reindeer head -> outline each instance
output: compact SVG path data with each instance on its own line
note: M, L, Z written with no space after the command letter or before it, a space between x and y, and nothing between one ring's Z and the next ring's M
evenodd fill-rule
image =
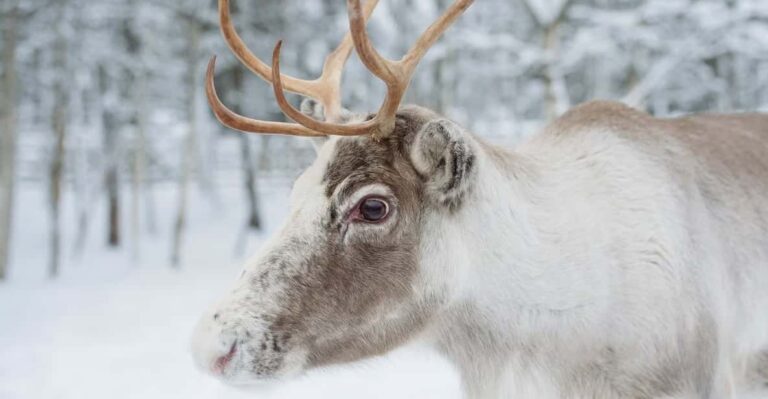
M291 213L283 228L262 248L260 255L248 263L234 289L201 320L194 337L194 354L200 366L230 381L261 380L284 376L321 365L351 361L385 352L423 333L459 291L461 257L451 245L455 241L450 216L461 210L463 202L470 194L477 168L475 140L460 127L421 107L399 105L413 71L422 55L456 17L471 4L471 0L459 0L431 27L401 61L390 61L378 55L366 36L364 14L369 16L377 1L369 1L364 13L358 0L349 0L351 32L326 61L321 79L306 82L279 74L279 43L275 48L272 70L247 50L231 25L227 0L219 0L222 29L232 50L249 68L272 83L281 109L299 124L257 121L234 114L219 101L213 85L213 60L209 65L206 90L216 116L226 125L242 131L323 137L316 160L296 181L291 196ZM379 112L366 118L349 118L340 106L339 86L341 70L354 44L365 65L387 83L388 94ZM317 99L318 103L307 102L299 112L284 99L283 88Z

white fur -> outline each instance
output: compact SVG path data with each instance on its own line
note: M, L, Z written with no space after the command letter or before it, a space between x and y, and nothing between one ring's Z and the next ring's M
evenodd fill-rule
M455 216L435 214L427 221L426 241L422 246L424 278L454 293L441 320L431 331L434 342L461 370L468 398L507 398L613 397L612 392L597 385L566 393L558 390L564 375L608 346L629 356L638 367L658 361L667 344L674 346L680 336L692 336L697 327L694 315L703 311L715 322L720 350L711 398L724 398L731 394L738 365L757 350L768 348L768 287L735 293L727 288L732 282L727 269L739 265L722 247L718 231L699 198L690 199L671 181L665 169L608 132L597 132L570 140L567 146L542 137L522 146L517 153L520 176L511 179L505 166L496 165L482 150L478 154L479 181L471 201ZM751 264L763 266L762 271L752 270L762 284L768 282L768 261L763 254ZM472 344L455 331L464 325L479 341ZM591 161L594 167L578 167L581 158ZM698 397L691 391L681 397ZM537 348L531 353L522 353L528 348Z
M295 182L290 199L291 215L277 234L273 235L261 248L258 255L246 262L241 278L233 291L213 307L203 316L195 329L192 340L192 351L195 362L201 370L214 374L232 383L244 383L253 381L248 365L253 361L253 355L239 349L230 363L222 373L215 368L216 360L228 353L233 343L242 339L246 330L253 336L258 337L268 328L253 317L254 309L261 313L277 313L281 305L273 300L280 291L285 289L285 285L279 280L271 279L261 288L259 295L255 296L258 301L246 299L253 290L249 279L262 271L262 257L290 237L315 236L319 233L317 226L328 205L328 200L324 194L322 181L325 170L331 158L336 139L331 138L319 150L317 159ZM302 370L306 353L293 351L287 355L285 363L277 377L293 375ZM222 314L219 318L237 326L235 327L224 327L221 322L212 316L217 313Z
M745 234L746 228L726 232L708 213L704 199L678 185L663 164L619 138L614 132L597 130L574 137L541 136L519 147L506 164L486 153L487 147L471 142L478 172L471 192L458 210L430 209L422 217L423 228L418 276L412 290L427 303L439 303L434 322L418 337L444 353L459 368L468 398L614 398L619 387L595 379L565 390L570 379L610 350L621 364L605 372L632 373L663 361L678 344L695 346L696 335L711 328L717 344L709 398L729 398L738 383L747 356L768 348L768 251L724 246L722 234ZM298 179L292 194L292 220L266 248L289 236L321 234L313 227L329 205L322 180L337 139L333 138L320 149L318 160ZM199 363L206 369L228 350L231 340L206 317L199 330L195 351ZM344 211L366 195L392 196L391 189L376 183L359 189L341 207ZM739 282L744 291L733 292L731 267L740 266L750 278ZM248 306L237 306L242 287L227 299L233 314L248 314ZM301 370L304 353L291 353L285 372ZM677 398L698 397L692 387L682 390ZM377 322L386 323L398 315L382 314ZM246 267L248 275L256 272L257 258ZM731 242L748 241L746 236L731 237ZM258 304L268 309L279 305L267 302ZM739 255L751 261L741 266ZM275 282L270 289L279 290L283 287Z

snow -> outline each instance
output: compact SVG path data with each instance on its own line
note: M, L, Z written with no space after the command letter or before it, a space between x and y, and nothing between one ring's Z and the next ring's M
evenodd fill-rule
M269 388L249 389L229 387L195 369L189 351L189 340L194 323L208 305L228 288L237 275L242 258L233 254L238 236L242 233L240 189L234 177L230 183L219 187L220 205L210 205L197 191L193 191L185 262L178 271L168 267L168 236L175 195L172 185L161 185L157 188L159 228L155 236L146 234L141 243L141 262L132 261L128 250L111 251L104 248L102 220L95 216L84 255L79 259L71 253L74 222L65 216L64 266L60 278L52 281L45 278L47 218L46 197L38 184L21 184L18 194L15 218L15 242L10 281L0 287L0 399L181 398L459 398L460 390L456 373L447 362L426 348L405 348L383 357L359 363L313 371L295 381L286 381ZM289 181L268 181L261 191L268 230L274 230L286 213L280 206L287 200ZM256 250L266 235L249 236L250 251ZM64 209L73 208L72 195L66 195ZM93 215L101 215L103 204L93 204Z
M281 116L267 85L249 74L240 88L231 77L237 61L227 48L217 26L215 3L183 0L174 2L96 1L47 2L26 0L17 2L26 18L18 27L19 146L16 165L21 184L17 194L10 280L0 285L0 399L75 398L227 398L382 397L459 398L458 375L446 361L428 350L410 347L368 362L312 372L302 378L256 394L228 387L194 370L187 346L193 323L211 301L230 287L246 254L254 252L284 217L290 179L263 180L261 194L267 226L263 235L244 234L244 200L240 185L238 140L219 138L219 127L204 103L202 79L204 63L213 54L221 55L217 83L227 103L241 105L249 116L273 120ZM547 98L554 96L561 108L595 98L623 100L661 116L697 111L768 110L768 0L711 1L649 0L578 2L570 0L477 1L426 55L409 89L407 101L444 110L444 114L491 141L511 145L540 128L548 117ZM243 3L235 15L237 27L253 50L267 60L276 38L285 38L285 67L302 77L317 76L326 51L334 47L349 25L343 2L283 1ZM117 161L123 180L129 180L133 150L138 145L135 115L147 112L147 176L156 182L157 232L151 233L143 226L139 242L130 239L128 186L122 188L124 246L119 251L104 248L106 212L102 189L104 166ZM76 186L81 197L95 200L94 204L77 203L73 192L63 195L63 272L57 281L47 280L48 230L47 172L53 148L49 117L52 108L51 83L66 76L71 97L64 186ZM180 172L181 149L188 130L189 73L198 69L197 95L198 142L196 170L217 170L215 195L204 195L196 186L191 189L189 225L181 270L170 269L171 226L176 210L175 178ZM451 1L383 0L369 25L370 35L383 55L399 57ZM359 113L378 109L385 87L353 55L344 79L345 105ZM289 175L311 150L306 141L258 138L260 168ZM120 123L117 155L106 156L101 119L106 112L115 114ZM91 221L83 255L74 253L76 231L74 216L85 206ZM68 40L68 66L63 68L51 58L58 31ZM195 25L201 26L199 56L193 69L189 66L190 33ZM542 38L558 17L562 17L551 49ZM143 112L139 102L142 77L148 81ZM134 36L140 45L129 52L127 36ZM101 70L110 84L99 88Z

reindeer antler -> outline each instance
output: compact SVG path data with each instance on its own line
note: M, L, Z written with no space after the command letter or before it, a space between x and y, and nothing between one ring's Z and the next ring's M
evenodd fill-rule
M355 135L370 134L374 137L383 137L388 135L394 130L396 113L408 87L415 68L426 52L450 25L472 4L474 0L456 0L446 12L425 31L403 58L397 61L387 59L381 56L372 45L365 28L365 21L362 15L360 0L347 0L350 25L350 32L360 59L369 70L387 85L387 94L383 103L375 117L367 122L345 125L319 121L305 115L291 105L284 96L279 69L280 42L276 45L273 55L273 86L278 104L285 114L295 121L312 130L330 135Z
M305 80L283 75L278 76L283 81L285 81L286 90L318 100L323 106L326 118L333 121L339 120L342 109L340 87L343 68L353 48L352 35L348 33L336 49L326 58L321 76L314 80ZM209 61L206 76L206 94L213 111L219 121L228 127L245 132L262 133L271 133L302 136L324 136L325 134L314 131L298 124L257 120L238 115L223 104L217 94L214 81L216 56ZM273 70L249 50L233 26L230 11L229 0L218 0L221 30L229 47L241 62L267 82L273 83ZM379 0L371 0L366 3L364 14L366 19L371 15Z
M283 43L279 40L274 50L271 70L260 60L248 51L232 27L228 9L228 0L219 0L222 30L233 52L253 71L272 84L278 104L283 112L299 124L290 124L252 120L238 115L229 110L218 100L213 83L213 58L209 67L207 89L209 100L219 120L227 126L250 132L311 136L324 135L339 135L346 136L370 134L374 137L388 136L394 130L396 113L408 87L416 67L426 52L452 23L472 4L474 0L456 0L446 12L425 31L403 58L397 61L384 58L374 48L365 29L366 21L378 0L367 1L364 13L360 0L347 0L350 26L350 32L339 47L327 59L321 77L315 81L305 81L285 76L280 73L280 50ZM321 102L326 109L331 111L327 119L336 122L341 111L340 80L343 67L351 49L350 40L365 66L387 85L387 94L378 112L374 118L365 122L347 125L316 120L302 113L290 104L284 94L284 89L314 98Z

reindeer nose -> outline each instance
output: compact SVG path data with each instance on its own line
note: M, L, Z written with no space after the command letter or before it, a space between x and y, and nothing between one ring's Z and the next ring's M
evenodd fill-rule
M192 338L192 354L199 368L204 371L219 376L224 376L234 363L237 357L239 341L237 335L233 332L223 331L216 318L208 316L203 318L196 327Z
M213 365L213 372L217 374L223 375L227 367L235 355L237 348L237 342L234 342L229 350L227 354L224 355L217 358Z

